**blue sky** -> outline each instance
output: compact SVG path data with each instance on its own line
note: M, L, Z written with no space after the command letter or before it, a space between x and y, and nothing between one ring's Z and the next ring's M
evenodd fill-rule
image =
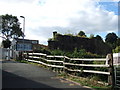
M99 5L101 5L101 9L102 8L108 11L116 13L114 14L116 15L120 15L118 12L118 11L120 7L118 6L118 2L99 2ZM103 32L99 34L104 38L105 37L107 33ZM119 30L115 31L114 32L120 37L119 33L120 34L118 31Z
M99 5L103 5L101 6L108 11L112 11L115 12L116 15L118 15L118 2L99 2Z
M19 17L21 16L21 15L25 17L26 21L25 25L25 31L26 39L38 39L41 44L45 44L47 45L48 38L51 38L52 36L52 32L55 31L62 34L71 33L76 34L80 31L82 30L83 31L89 36L90 34L99 35L103 37L103 40L107 34L111 32L116 32L117 35L118 33L118 8L117 3L119 2L94 2L97 0L0 0L0 14L4 15L5 14L11 14L18 17L19 20L21 24L21 28L23 25L23 19ZM117 0L109 0L112 1L119 1Z

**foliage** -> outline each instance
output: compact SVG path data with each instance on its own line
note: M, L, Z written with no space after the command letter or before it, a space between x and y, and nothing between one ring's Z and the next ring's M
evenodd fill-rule
M20 24L16 16L8 15L7 13L6 15L1 15L2 18L2 29L0 31L3 34L3 36L6 40L5 40L7 42L8 41L8 44L9 43L11 38L17 38L21 36L23 36L23 34L20 27ZM11 45L9 44L8 47L10 47L9 45ZM4 45L6 44L4 43ZM7 45L6 46L7 46ZM5 47L5 46L4 46ZM6 48L7 48L7 47Z
M109 33L106 35L105 42L113 49L115 49L117 45L117 43L116 45L118 37L115 33L111 32L113 33Z
M69 33L70 34L66 34L64 35L71 36L75 36L73 34Z
M19 22L16 16L14 16L6 14L7 15L2 15L2 27L1 31L5 38L8 39L15 37L17 38L18 37L22 36L23 34L21 30Z
M103 41L102 37L98 35L94 38L97 39L99 41Z
M86 37L85 32L81 31L77 34L79 35L77 36Z
M99 83L98 79L99 81L99 77L95 76L89 76L88 74L88 77L80 77L69 75L62 73L58 75L60 76L58 77L65 78L68 80L71 80L78 83L83 86L87 86L95 89L101 89L99 90L104 89L108 90L112 87L106 85L105 83Z
M79 49L75 48L76 49L72 52L66 52L58 49L54 50L49 50L49 52L53 55L63 55L67 56L71 58L97 58L102 57L102 56L88 52L84 49L77 50Z
M11 41L8 39L2 41L3 47L4 48L10 48L11 44Z
M117 46L114 50L113 48L113 53L119 53L120 51L120 46Z
M116 42L116 46L120 46L120 38L118 38Z
M52 55L64 55L64 52L62 50L56 49L57 50L52 50L50 51Z
M105 42L108 43L110 43L111 44L116 42L118 37L115 33L111 32L113 33L108 33L106 36Z
M94 34L90 34L90 38L89 36L90 39L94 38Z

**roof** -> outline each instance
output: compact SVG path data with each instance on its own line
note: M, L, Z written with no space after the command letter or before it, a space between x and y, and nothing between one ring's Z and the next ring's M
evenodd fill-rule
M29 43L38 44L40 42L38 40L34 40L26 39L14 38L14 40L16 40L18 42L23 42L23 39L25 43Z

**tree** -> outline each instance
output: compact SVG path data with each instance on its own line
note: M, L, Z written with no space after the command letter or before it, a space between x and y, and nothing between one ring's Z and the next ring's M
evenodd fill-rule
M116 42L116 46L120 46L120 38L118 38Z
M15 16L10 15L6 14L7 15L1 15L2 19L2 29L0 29L0 32L4 35L2 36L6 39L1 43L4 43L2 44L6 46L3 46L7 48L10 47L10 43L9 45L5 45L11 42L10 40L13 38L17 38L24 35L23 34L23 33L20 27L20 24L18 18Z
M78 36L85 37L86 37L85 33L82 31L81 30L78 34Z
M90 39L94 38L94 34L90 34L90 38L89 36Z
M117 46L114 50L113 48L113 53L119 53L120 51L120 46Z
M106 43L110 43L111 44L116 43L118 37L115 33L111 32L113 33L108 33L106 36L105 41Z
M11 41L8 39L4 40L2 42L4 48L7 48L11 46Z
M112 47L112 49L115 49L116 47L116 45L118 37L113 31L112 33L108 33L106 36L105 41L108 45Z
M99 41L103 41L103 40L101 36L97 35L95 38Z

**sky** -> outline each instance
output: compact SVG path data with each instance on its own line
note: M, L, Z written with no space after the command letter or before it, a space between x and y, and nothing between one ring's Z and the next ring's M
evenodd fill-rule
M39 40L39 43L47 45L48 38L52 38L52 35L53 31L57 31L58 33L65 34L71 33L75 35L80 31L82 30L83 31L89 36L90 34L99 35L104 39L107 34L108 33L115 32L118 36L118 1L120 0L0 0L0 14L3 15L7 14L11 14L18 17L19 21L21 24L21 29L23 26L23 18L20 18L20 16L24 16L25 18L25 37L26 39Z

